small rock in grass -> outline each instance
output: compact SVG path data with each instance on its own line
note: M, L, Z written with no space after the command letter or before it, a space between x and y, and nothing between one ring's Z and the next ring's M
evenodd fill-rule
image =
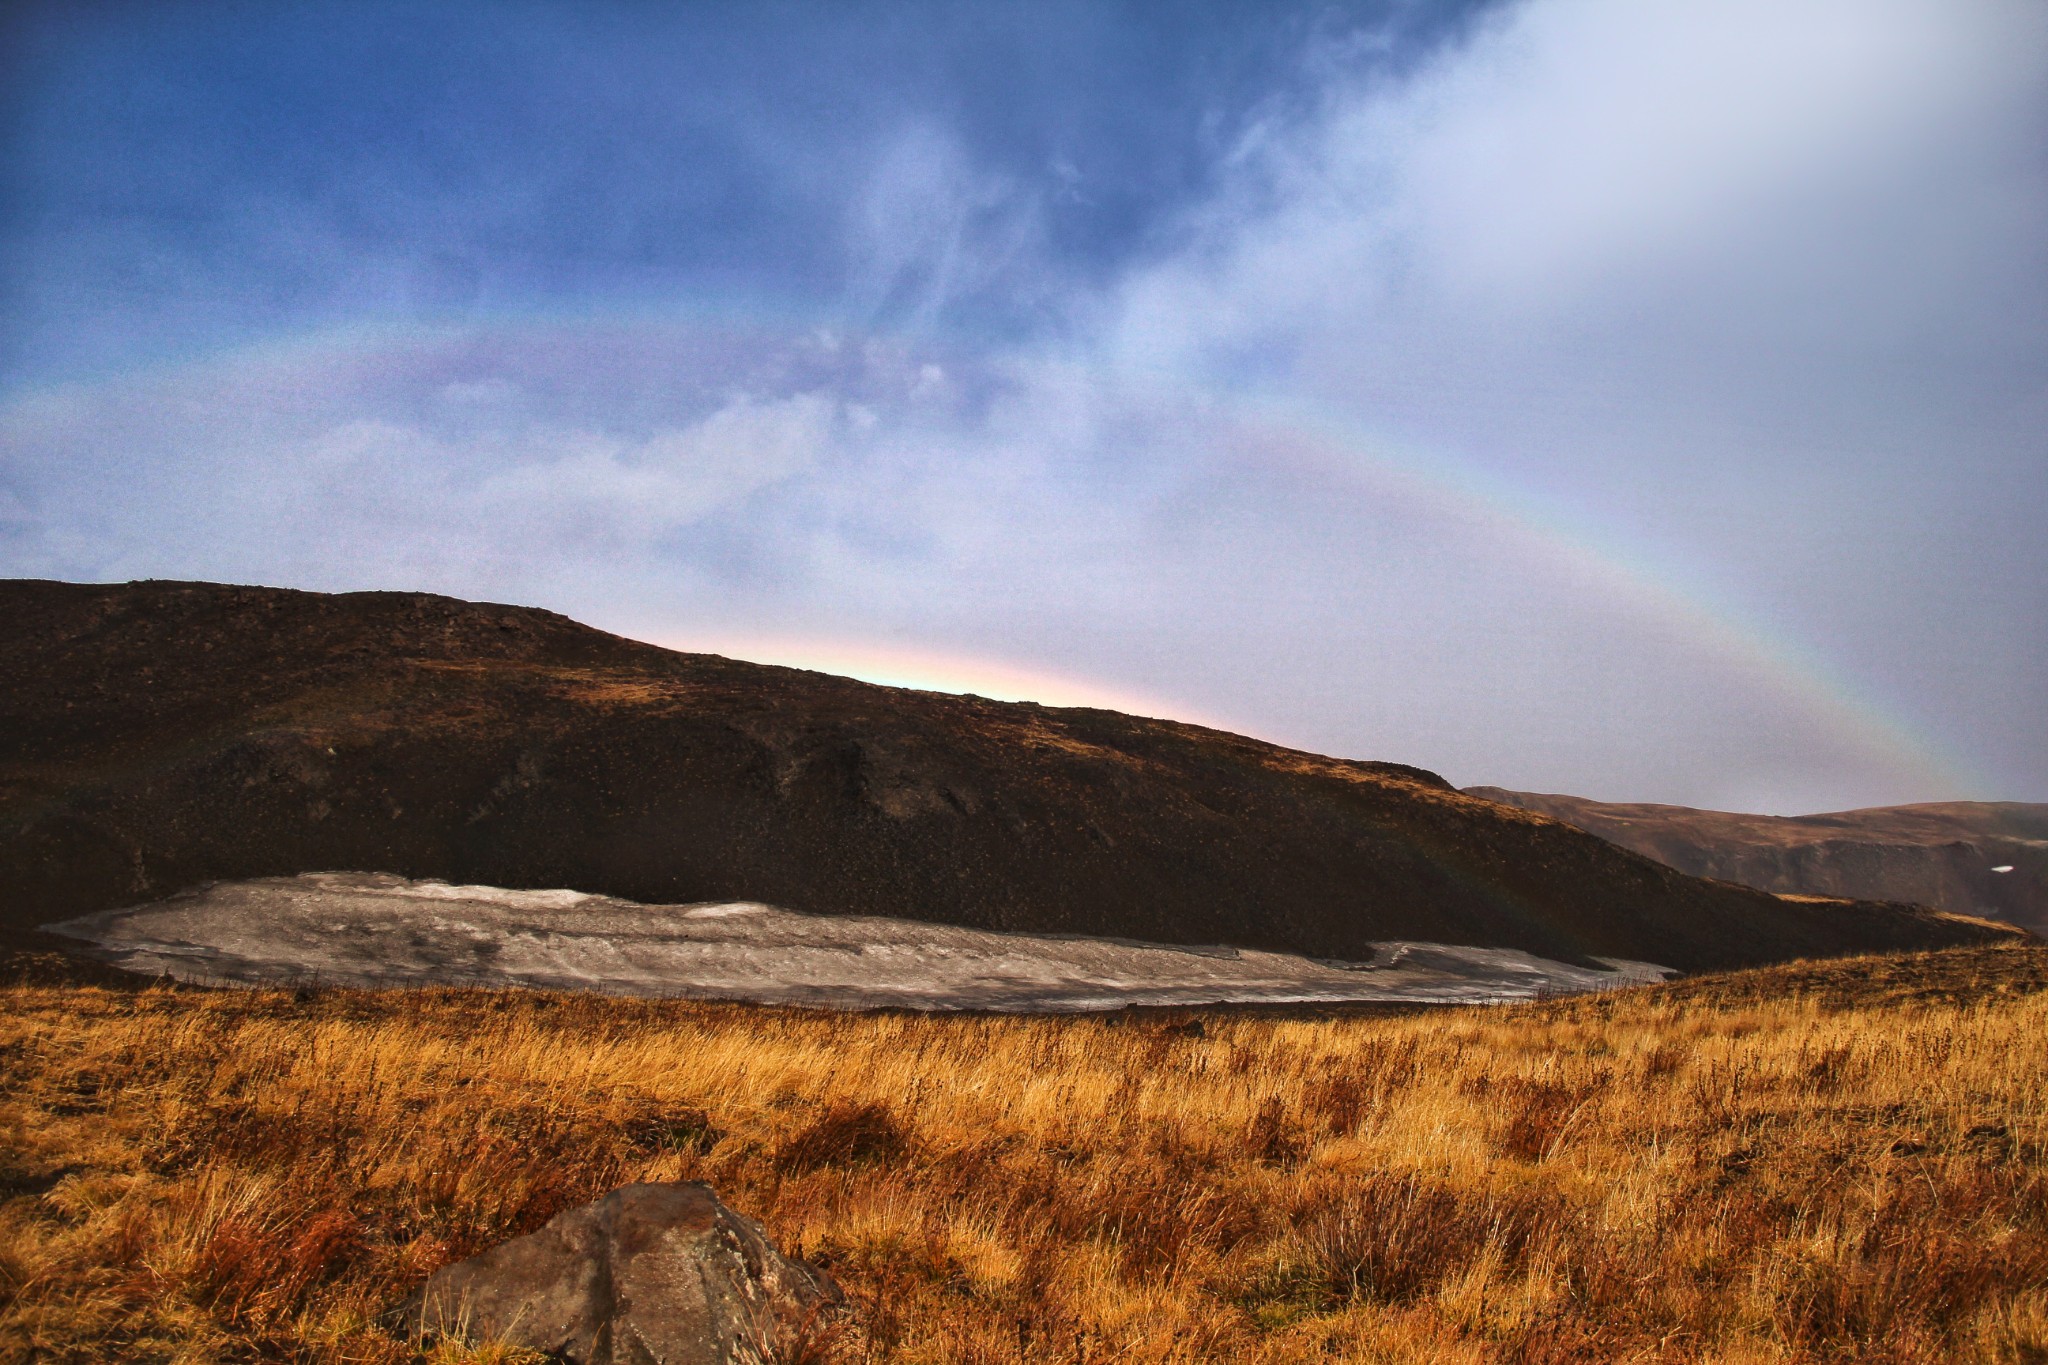
M517 1344L578 1365L714 1365L788 1358L806 1338L816 1339L844 1298L824 1272L780 1255L757 1224L725 1207L709 1187L695 1183L642 1183L625 1186L596 1201L560 1214L540 1230L438 1271L399 1311L406 1329L422 1337Z

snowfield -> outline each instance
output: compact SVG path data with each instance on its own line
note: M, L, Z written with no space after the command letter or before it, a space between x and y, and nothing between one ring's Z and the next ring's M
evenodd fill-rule
M845 1008L901 1007L927 1010L1092 1011L1135 1005L1378 1002L1461 1003L1510 1001L1659 981L1672 973L1654 964L1600 958L1606 971L1574 966L1514 950L1403 942L1377 944L1371 962L1336 962L1248 949L1181 946L1079 936L990 932L894 918L815 916L755 903L646 905L572 891L459 886L374 873L332 872L218 884L162 902L70 920L48 930L87 942L94 957L128 970L203 984L253 986L319 984L355 987L454 985L563 989Z

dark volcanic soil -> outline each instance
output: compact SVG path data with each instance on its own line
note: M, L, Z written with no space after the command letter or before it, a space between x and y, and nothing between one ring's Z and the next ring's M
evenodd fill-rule
M1406 939L1513 948L1570 961L1600 955L1702 969L1855 951L1986 941L2008 931L1900 905L1796 902L1688 876L1552 819L1464 794L1419 769L1330 759L1176 722L901 690L635 644L541 611L410 594L338 594L157 582L109 586L13 581L0 584L0 922L17 939L37 924L154 898L208 881L351 868L510 887L566 887L648 903L755 900L802 911L900 916L990 929L1080 932L1184 944L1227 943L1332 957L1365 958L1373 941Z
M1576 797L1478 787L1469 793L1551 815L1695 876L1715 877L1776 892L1906 901L1966 914L1998 918L2048 934L2048 804L1956 802L1873 808L1797 817L1740 814L1665 805L1604 803Z

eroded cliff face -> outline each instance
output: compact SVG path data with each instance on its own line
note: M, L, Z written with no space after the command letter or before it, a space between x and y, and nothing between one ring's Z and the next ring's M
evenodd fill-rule
M1553 816L1692 875L1716 878L1772 891L1900 901L2003 920L2048 936L2048 804L1958 802L1879 808L1800 817L1758 816L1660 805L1605 803L1574 797L1479 787L1469 793Z

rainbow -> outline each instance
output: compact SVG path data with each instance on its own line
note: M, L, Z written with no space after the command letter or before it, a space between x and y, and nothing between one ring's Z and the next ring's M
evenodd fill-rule
M1671 570L1615 543L1611 535L1531 496L1528 492L1441 453L1425 457L1366 431L1347 415L1296 400L1262 399L1270 431L1288 433L1296 443L1294 454L1326 479L1376 486L1487 524L1493 534L1518 541L1526 550L1694 642L1761 690L1779 696L1826 723L1837 736L1913 775L1935 792L1921 799L1939 799L1988 790L1991 785L1972 765L1917 729L1891 706L1854 686L1813 651L1702 585L1681 585Z

